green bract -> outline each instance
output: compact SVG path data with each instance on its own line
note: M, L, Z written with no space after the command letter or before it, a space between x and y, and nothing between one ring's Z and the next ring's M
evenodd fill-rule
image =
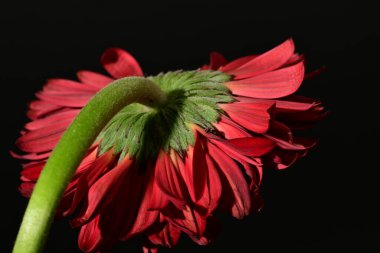
M218 122L222 110L219 108L218 103L229 103L234 101L229 91L222 83L230 81L230 76L218 71L198 71L179 71L163 73L156 76L146 77L159 86L166 95L167 99L165 103L157 107L152 108L145 105L135 103L127 106L118 113L108 124L99 136L100 144L99 153L101 154L113 148L113 154L120 154L120 159L123 159L127 153L131 156L136 156L138 160L153 159L161 148L167 151L170 147L180 153L182 153L188 149L189 145L193 145L196 140L190 125L195 124L205 129L214 130L212 123Z

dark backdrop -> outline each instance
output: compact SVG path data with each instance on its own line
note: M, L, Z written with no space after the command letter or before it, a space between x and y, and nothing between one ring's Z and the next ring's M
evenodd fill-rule
M171 251L163 248L162 252L229 252L233 251L262 253L275 252L343 252L353 248L355 252L376 252L380 248L377 242L380 232L376 206L378 182L374 172L379 169L377 140L378 95L375 90L378 86L380 36L376 8L361 1L356 4L346 1L329 3L321 1L288 2L240 1L229 2L186 1L170 4L162 2L134 4L127 0L123 4L106 1L100 5L86 0L80 4L58 3L43 4L18 1L3 3L0 9L1 137L0 153L1 177L1 229L0 252L10 252L27 201L16 191L19 183L20 162L11 158L8 151L14 147L14 142L27 119L25 115L28 101L33 100L33 94L41 88L47 78L55 77L74 78L77 70L86 69L103 72L98 60L101 54L107 47L116 46L125 48L138 59L146 73L153 74L162 71L179 69L193 69L208 61L208 53L212 50L223 52L229 59L267 50L290 37L294 38L298 52L306 54L309 71L325 65L328 71L305 83L299 94L322 99L331 112L331 116L311 131L321 139L319 145L307 156L290 169L283 171L265 171L262 193L267 204L262 213L239 221L223 217L223 229L218 239L212 245L204 247L197 246L184 236L177 247ZM54 224L48 243L46 252L79 252L76 241L78 231L70 228L66 220L60 220ZM113 252L140 252L137 241L116 245Z

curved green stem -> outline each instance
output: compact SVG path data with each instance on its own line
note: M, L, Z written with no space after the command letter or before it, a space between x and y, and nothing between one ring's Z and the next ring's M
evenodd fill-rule
M103 89L89 101L66 131L53 151L46 164L37 182L25 213L16 241L13 251L15 253L33 253L42 252L50 227L60 200L70 180L88 149L93 143L95 139L112 117L123 108L129 104L137 102L153 107L163 103L166 99L165 95L156 84L149 80L141 77L128 77L115 81Z

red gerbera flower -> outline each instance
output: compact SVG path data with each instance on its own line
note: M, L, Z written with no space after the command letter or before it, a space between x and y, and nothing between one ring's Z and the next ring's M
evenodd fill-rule
M71 216L71 224L75 227L80 227L79 246L84 252L95 252L107 250L118 240L124 241L137 235L144 238L144 252L155 252L159 245L169 247L175 245L183 232L199 244L206 244L214 237L217 221L213 215L217 211L227 212L240 219L262 207L259 191L263 166L284 169L308 152L314 141L293 135L293 130L309 127L326 115L320 102L293 94L300 86L304 78L304 64L303 57L295 53L293 41L288 40L264 54L248 56L229 62L219 53L211 53L210 64L194 71L182 71L170 72L148 77L164 91L168 98L164 105L153 109L140 104L129 105L112 119L89 150L67 188L58 210L58 216ZM29 197L34 185L52 150L63 133L79 112L96 93L115 79L130 76L142 76L143 72L135 59L128 53L118 48L110 48L101 56L101 63L112 77L89 71L78 71L78 81L59 79L50 79L31 104L28 113L30 119L16 145L25 154L13 156L29 161L22 166L20 192Z

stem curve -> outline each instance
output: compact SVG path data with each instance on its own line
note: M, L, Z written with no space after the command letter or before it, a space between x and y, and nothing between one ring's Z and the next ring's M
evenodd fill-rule
M40 175L28 204L13 250L14 253L37 253L42 252L56 209L63 194L72 176L76 170L87 151L101 131L114 115L126 106L132 103L141 103L148 106L153 107L157 106L165 102L166 96L156 84L148 79L141 77L126 77L115 81L104 88L91 99L74 120L65 132L54 149Z

